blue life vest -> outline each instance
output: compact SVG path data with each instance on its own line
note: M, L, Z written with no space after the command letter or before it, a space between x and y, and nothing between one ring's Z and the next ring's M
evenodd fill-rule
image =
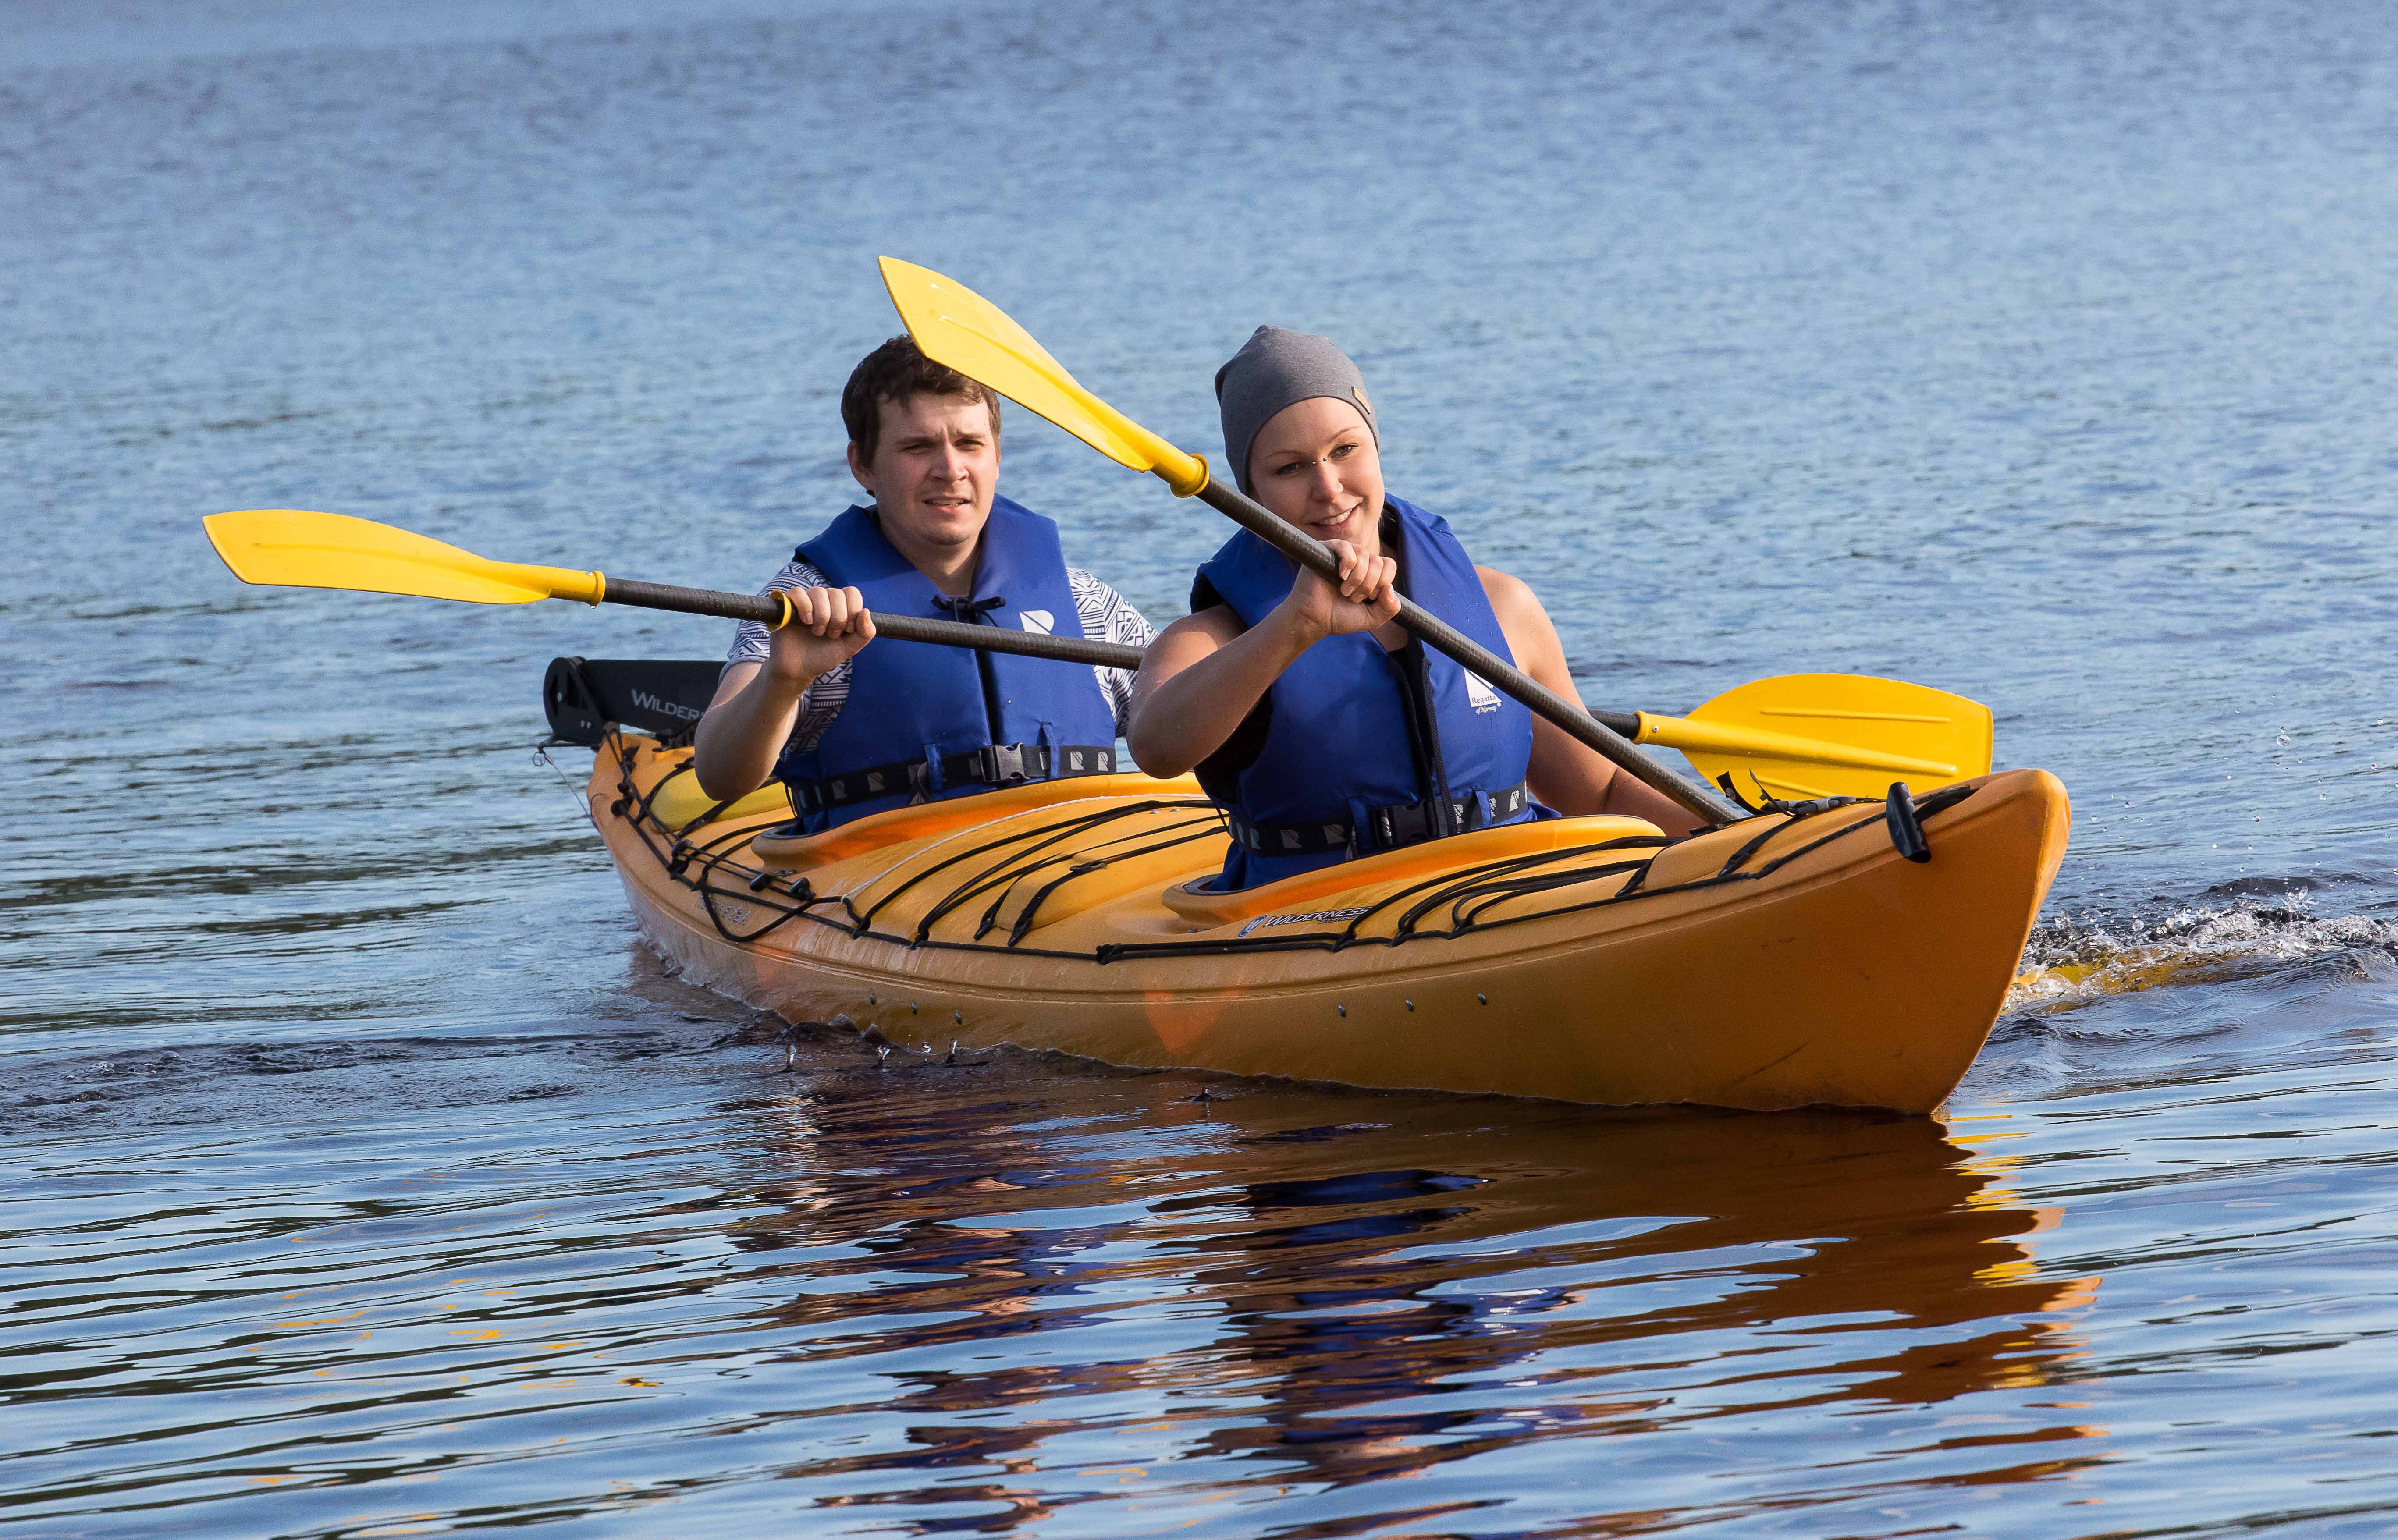
M1115 769L1114 711L1088 665L878 637L854 656L848 701L816 743L807 753L786 752L775 766L805 829L812 834L889 808L964 796L1027 781L1110 772ZM970 596L950 599L889 543L873 511L853 506L796 553L837 586L856 586L871 611L1032 629L1072 638L1084 636L1054 522L999 496L985 525Z
M1270 687L1261 706L1266 721L1255 757L1244 767L1200 766L1202 784L1231 813L1234 841L1216 887L1221 891L1253 887L1369 853L1475 829L1555 815L1532 801L1524 786L1533 737L1530 712L1419 640L1394 653L1367 633L1325 637L1304 651ZM1415 602L1505 659L1513 654L1470 558L1443 520L1394 497L1385 497L1385 545L1399 563L1399 588ZM1248 625L1258 624L1287 597L1297 576L1296 565L1254 534L1243 530L1201 569L1192 599L1194 611L1219 601Z

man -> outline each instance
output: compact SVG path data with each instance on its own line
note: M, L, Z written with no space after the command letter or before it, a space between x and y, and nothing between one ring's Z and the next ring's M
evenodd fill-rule
M995 493L1000 462L1000 406L994 392L929 359L903 334L876 348L855 369L841 398L850 470L870 497L801 546L764 592L788 596L792 622L777 630L745 623L695 739L694 770L703 792L720 800L746 795L774 777L786 783L803 827L814 833L875 811L1035 780L1111 771L1133 683L1129 672L921 643L873 642L873 611L1009 626L1146 647L1152 633L1146 620L1107 585L1064 563L1054 523Z

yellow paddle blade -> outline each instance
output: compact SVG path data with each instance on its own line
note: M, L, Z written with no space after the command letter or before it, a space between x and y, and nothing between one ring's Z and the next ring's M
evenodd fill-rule
M1689 714L1687 743L1661 731L1653 740L1678 748L1708 780L1729 772L1737 790L1754 801L1762 793L1791 801L1834 795L1882 797L1893 781L1904 780L1916 796L1990 770L1993 733L1990 709L1965 697L1903 681L1839 674L1809 674L1761 679L1722 694Z
M300 510L274 509L227 512L202 520L212 545L236 577L249 583L380 592L487 604L522 604L554 596L599 604L605 583L599 573L499 562L395 527L345 516Z
M921 350L929 357L985 385L1043 417L1123 465L1160 475L1181 496L1192 495L1207 483L1205 462L1184 452L1124 416L1084 389L1020 326L984 298L937 272L885 256L879 265L896 310Z

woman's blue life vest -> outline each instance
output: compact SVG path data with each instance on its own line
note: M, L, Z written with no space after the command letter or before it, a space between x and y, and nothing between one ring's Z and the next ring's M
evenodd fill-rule
M1368 632L1324 637L1302 653L1272 684L1259 708L1265 717L1260 737L1255 715L1233 742L1254 741L1257 754L1245 764L1227 764L1225 748L1197 769L1203 786L1229 814L1234 840L1215 889L1242 890L1376 852L1475 829L1557 815L1531 800L1525 783L1533 737L1530 712L1455 662L1415 640L1390 652ZM1397 558L1402 593L1502 658L1514 656L1470 557L1444 520L1395 497L1385 497L1385 553ZM1298 576L1296 565L1257 536L1243 530L1200 569L1192 599L1193 612L1221 602L1254 627L1286 598Z
M1116 716L1090 665L879 637L853 655L850 695L832 723L806 753L785 751L775 766L805 832L815 833L891 808L961 797L1029 781L1111 772L1115 768ZM996 497L982 534L971 592L963 599L947 596L884 538L875 511L852 505L793 556L815 566L832 586L856 586L870 611L1014 627L1071 637L1084 636L1055 523L1004 497Z

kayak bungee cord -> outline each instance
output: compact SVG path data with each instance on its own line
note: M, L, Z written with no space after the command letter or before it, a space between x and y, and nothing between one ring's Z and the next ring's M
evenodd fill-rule
M977 844L909 877L859 911L846 895L817 895L804 877L788 878L788 899L775 891L775 872L737 860L758 828L747 820L695 844L690 837L696 824L666 824L651 806L660 788L689 769L680 766L642 795L631 778L640 747L611 735L621 790L610 814L627 820L673 880L695 891L717 931L728 941L750 944L799 917L904 948L993 952L1105 964L1148 957L1220 956L1451 940L1486 930L1581 913L1647 898L1766 878L1797 859L1884 822L1867 812L1751 866L1750 863L1776 837L1820 816L1872 805L1867 799L1829 798L1768 812L1771 825L1732 850L1711 873L1649 887L1656 858L1682 841L1661 834L1637 836L1511 857L1428 877L1339 917L1339 930L1274 929L1274 933L1196 942L1117 943L1081 952L1022 945L1043 904L1067 883L1133 857L1220 836L1221 815L1202 799L1143 798L1096 812L1080 812ZM1107 824L1184 806L1203 814L1204 830L1143 830L1164 837L1106 854L1086 851L1035 892L1002 942L984 942L1014 886L1057 859L1042 854ZM874 930L874 917L894 901L936 877L985 856L993 864L967 874L908 935ZM997 891L971 941L932 940L931 927L977 896ZM1627 879L1602 896L1490 917L1500 905L1627 876ZM718 910L719 899L772 911L776 917L757 931L735 932ZM1970 797L1976 788L1959 784L1931 794L1913 806L1919 817L1940 813ZM1398 909L1389 935L1364 935L1363 928ZM1638 857L1583 865L1591 857L1636 851ZM1421 922L1446 908L1449 924L1429 929ZM718 886L719 874L738 882L738 889ZM815 912L838 904L839 916Z
M932 927L968 899L999 884L1011 882L1048 862L1031 858L1086 831L1147 812L1188 807L1206 815L1192 822L1205 825L1198 832L1181 835L1155 848L1163 849L1222 835L1224 824L1220 814L1211 805L1195 799L1148 798L1081 816L1031 832L1048 837L1018 850L1010 860L1026 863L1011 872L1005 863L936 902L919 924L911 944L928 944ZM961 851L915 875L878 898L861 916L842 900L855 920L859 934L866 934L873 917L919 884L957 864L987 853L1021 843L1030 834L1004 837ZM1138 852L1120 851L1111 857L1077 864L1068 876L1084 875ZM998 901L994 901L977 938L994 922Z
M674 843L662 862L670 877L694 888L714 927L726 940L743 944L753 943L804 914L817 900L803 878L790 884L791 896L801 901L795 904L771 904L778 917L755 931L739 935L726 926L715 904L720 891L704 882L691 882L683 876L693 859L705 856L712 868L721 864L714 847L748 837L749 831L738 824L699 846L693 846L687 837L689 830L728 804L720 804L718 809L674 830ZM653 814L653 804L658 794L679 775L691 773L688 763L663 778L645 794L635 789L628 776L632 755L627 753L620 732L610 732L604 743L615 757L620 770L619 796L610 808L611 816L630 819L638 829L648 824L664 830L668 827ZM657 849L643 831L644 844L655 854ZM765 885L761 881L750 888L753 894ZM595 810L591 815L596 825L599 817Z

